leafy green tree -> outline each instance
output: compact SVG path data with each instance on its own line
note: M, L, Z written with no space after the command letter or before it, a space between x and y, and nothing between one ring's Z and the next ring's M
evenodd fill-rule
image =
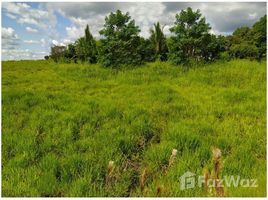
M229 37L229 48L228 46L229 54L234 58L246 58L250 57L257 56L257 48L256 48L252 39L251 29L248 27L239 27L233 32L232 37Z
M76 64L77 60L77 56L75 46L74 44L69 44L67 47L66 51L65 52L65 57L68 62L71 62L73 60Z
M240 27L238 28L234 31L232 35L233 35L233 41L231 42L237 43L241 43L239 42L245 41L252 42L252 38L251 29L248 27Z
M139 48L138 50L141 56L142 61L147 62L151 62L155 61L156 57L155 51L155 47L152 43L150 39L144 39L142 36L140 39L140 43Z
M169 30L176 36L172 36L169 48L170 51L169 56L170 60L177 64L183 63L187 63L191 60L199 61L207 59L202 56L203 53L202 48L207 45L209 45L211 39L207 39L212 36L209 34L210 28L209 24L206 22L205 18L201 16L200 10L194 11L189 7L185 10L182 10L180 13L176 15L176 20L173 27Z
M51 49L51 56L50 56L55 62L59 62L60 60L64 59L64 55L66 50L66 47L64 46L59 46L55 45L57 46L52 46Z
M245 58L249 58L253 59L258 57L258 49L254 44L250 44L249 42L244 41L238 44L235 44L230 47L230 55L233 57L242 59Z
M267 19L266 15L261 18L260 19L259 21L254 24L252 28L252 32L253 38L257 47L259 51L258 56L260 58L266 56L266 51L267 47L266 40L267 32L266 34L267 26Z
M75 42L75 49L77 57L80 61L85 62L86 60L86 42L84 37L82 37L78 39Z
M105 17L105 21L104 28L99 32L103 38L100 42L99 55L99 60L102 65L106 67L111 66L117 66L122 64L133 65L138 65L142 63L142 57L140 51L140 38L138 35L140 31L134 20L132 20L128 13L125 14L118 10L114 13L110 13L109 17Z
M256 59L260 58L265 54L266 50L266 21L263 25L263 21L266 19L264 18L263 18L252 27L254 28L245 27L241 27L236 29L231 36L229 36L225 39L227 40L226 45L226 49L229 55L233 58L238 58L242 59L245 58Z
M154 28L150 30L150 31L151 34L150 39L154 47L156 57L159 57L161 61L163 61L167 60L167 55L168 49L165 35L164 35L163 31L164 25L162 28L159 22L158 21L155 25L154 23Z
M86 56L86 60L91 63L96 63L97 59L97 53L96 42L93 37L89 30L89 26L87 24L85 31L85 44Z
M220 57L220 53L224 51L225 49L225 41L223 36L218 36L207 34L206 37L206 42L202 43L201 48L201 58L205 61L213 61L219 58Z
M241 27L236 29L231 36L226 37L226 50L228 53L232 58L242 58L259 59L265 56L266 56L266 47L267 49L266 42L266 15L259 19L260 20L254 24L252 28L246 27Z
M77 56L77 58L83 62L96 63L97 61L97 51L96 42L93 37L89 30L89 27L88 24L85 30L85 36L78 39L75 43L75 49Z

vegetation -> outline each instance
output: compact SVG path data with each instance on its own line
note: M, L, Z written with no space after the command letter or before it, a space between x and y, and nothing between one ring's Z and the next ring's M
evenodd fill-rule
M232 36L228 36L226 39L227 45L227 49L231 57L236 58L243 58L260 59L266 56L266 14L265 16L261 18L258 22L254 24L252 28L246 27L241 27L235 30Z
M211 33L211 27L199 11L188 8L176 15L174 26L170 29L172 36L168 37L164 35L163 26L158 22L150 29L150 38L144 38L139 35L140 30L128 13L123 13L119 10L106 17L104 27L100 30L101 40L96 40L90 32L90 27L86 26L84 36L67 46L51 46L51 56L46 56L44 61L12 61L2 62L2 195L6 197L177 197L217 197L266 196L266 63L263 59L266 55L266 15L251 27L239 27L230 36L217 36ZM188 171L204 176L205 181L202 186L187 190L180 190L179 177ZM219 187L218 180L223 177L232 175L247 179L257 179L258 187L228 186ZM207 182L209 177L216 182L216 187L209 188Z
M100 40L101 42L99 53L100 62L104 66L116 66L121 64L132 65L138 65L142 63L142 58L139 52L140 39L138 35L140 31L138 27L135 25L135 21L131 19L128 13L124 14L119 10L115 13L111 13L108 18L107 16L105 19L104 29L101 30L100 33L105 38Z
M62 59L64 59L63 55L64 55L66 51L66 47L64 46L55 46L51 47L51 58L56 62L58 62ZM47 58L45 55L45 59Z
M239 27L232 35L226 36L217 36L210 33L211 28L202 15L199 10L193 11L190 7L176 15L174 25L170 30L173 35L167 39L163 32L163 27L158 21L150 31L151 34L149 40L139 36L139 27L135 25L135 21L130 18L129 13L124 14L119 10L105 18L104 28L100 32L103 38L99 41L100 45L96 46L96 42L89 31L88 25L85 30L85 36L77 40L74 44L70 44L67 48L63 47L52 47L51 57L54 61L73 62L77 63L77 59L82 62L94 63L99 62L102 66L109 67L118 67L121 65L140 65L146 62L151 62L157 59L164 61L168 59L173 63L177 65L181 64L189 66L198 62L210 62L218 59L225 60L240 58L261 59L266 57L266 15L261 18L258 22L254 24L252 28L246 27Z
M204 17L201 18L201 14L199 10L195 12L189 7L186 11L182 10L181 13L176 15L176 20L173 27L169 30L176 35L171 37L170 52L170 60L176 64L187 63L192 59L196 61L208 60L213 59L212 55L214 55L213 50L217 50L217 48L213 49L208 47L215 41L211 39L212 35L208 33L211 28L206 22Z
M71 54L77 54L78 59L79 59L83 62L87 61L89 63L96 63L97 61L97 51L96 42L93 37L89 30L89 28L88 24L85 30L85 36L81 38L78 39L76 43L75 48L72 48L71 49L69 45L69 52L71 50Z
M188 69L174 66L167 62L148 63L139 67L104 68L98 65L56 63L46 60L42 61L14 61L2 62L2 195L6 197L43 196L63 196L67 197L96 196L209 196L217 196L223 193L206 191L204 187L186 190L179 190L179 177L187 171L199 174L215 174L215 178L226 175L239 175L244 178L258 178L258 188L237 187L224 187L224 196L266 196L266 62L243 60L236 60L229 62L218 62ZM222 168L212 166L220 163Z
M152 29L150 30L151 34L150 39L151 42L154 47L155 54L161 61L165 61L167 60L167 56L168 50L166 38L163 32L164 25L162 28L159 22L156 23L158 24L154 24L154 29Z

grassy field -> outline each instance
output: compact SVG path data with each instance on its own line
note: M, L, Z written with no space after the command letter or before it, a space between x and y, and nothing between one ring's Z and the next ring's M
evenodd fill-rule
M205 169L213 172L213 165L211 149L214 145L222 151L220 175L239 175L243 178L258 178L258 188L236 187L224 187L225 196L266 196L266 62L259 62L243 60L237 60L229 62L213 64L188 70L165 63L156 62L132 69L123 68L119 70L103 68L97 65L69 64L57 64L47 61L34 61L2 62L2 196L64 196L68 197L81 196L213 196L215 192L197 187L193 189L179 190L179 176L188 171L202 175ZM177 154L171 162L172 149L177 149Z

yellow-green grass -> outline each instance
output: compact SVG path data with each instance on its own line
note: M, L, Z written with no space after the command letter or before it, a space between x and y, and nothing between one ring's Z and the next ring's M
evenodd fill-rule
M186 170L202 176L204 169L213 170L211 147L215 146L222 151L221 176L238 175L242 178L258 178L258 188L237 187L224 188L226 196L266 196L266 62L237 60L229 62L221 62L188 69L166 63L157 62L134 68L127 67L118 69L103 68L98 65L74 64L58 64L48 61L16 61L2 62L2 196L64 196L68 197L81 196L209 196L214 195L201 188L180 190L179 178ZM172 149L179 150L172 165L168 167ZM109 161L114 161L113 172L109 176L107 168Z

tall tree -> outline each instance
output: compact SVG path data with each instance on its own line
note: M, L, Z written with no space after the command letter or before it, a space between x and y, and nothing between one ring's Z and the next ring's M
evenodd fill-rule
M86 60L90 62L91 63L96 63L97 59L97 53L96 42L93 37L89 30L89 26L87 24L85 31L85 44L86 56Z
M166 38L163 32L164 25L162 28L159 22L158 21L155 25L154 23L154 28L149 30L151 34L150 39L155 49L155 53L157 57L159 57L161 61L167 60L167 54L168 50L167 45Z
M202 55L202 47L210 44L208 38L212 35L208 34L211 28L210 25L206 22L205 18L201 16L200 10L194 11L190 8L185 9L180 12L181 13L176 15L176 20L173 27L169 30L176 35L171 37L169 58L176 64L183 63L188 63L191 59L195 60L199 60L206 59Z
M103 66L117 66L122 64L135 65L141 64L142 60L142 57L139 51L140 39L138 35L140 31L134 20L132 20L128 13L125 14L118 10L114 13L110 13L110 15L105 18L105 22L104 27L100 32L102 37L99 50L99 60Z
M85 35L77 40L76 39L75 45L75 49L78 59L82 61L83 62L96 63L97 61L97 53L96 42L89 30L89 26L87 24L85 31Z

